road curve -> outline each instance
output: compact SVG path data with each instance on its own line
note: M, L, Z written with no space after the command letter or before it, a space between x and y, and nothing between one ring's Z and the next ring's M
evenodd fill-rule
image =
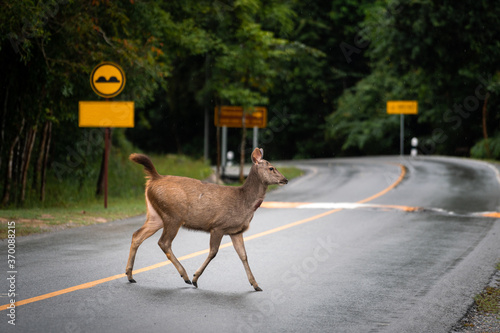
M379 157L293 161L307 171L306 175L269 194L263 207L257 211L249 231L245 234L250 266L264 293L252 292L240 261L227 238L223 239L223 246L200 280L198 290L185 285L156 244L159 235L152 236L140 247L136 260L136 284L129 284L123 274L132 233L143 223L143 217L17 239L16 326L9 325L6 307L1 308L0 328L2 332L24 331L93 332L135 331L162 332L375 332L447 332L464 315L474 296L486 285L500 256L500 224L495 213L500 211L500 189L498 171L490 164L462 159L431 157L424 158ZM203 261L208 245L208 234L181 231L174 241L173 250L191 275ZM8 304L8 284L3 278L0 305ZM9 270L4 259L0 264L4 275ZM6 240L0 243L2 254L7 252Z

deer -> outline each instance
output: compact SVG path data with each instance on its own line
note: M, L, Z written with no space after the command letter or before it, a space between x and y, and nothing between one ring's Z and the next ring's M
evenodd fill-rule
M130 283L137 283L133 277L133 267L138 248L144 241L163 227L163 231L159 240L158 245L178 271L181 277L186 283L198 288L198 280L212 259L216 256L224 235L230 235L233 246L242 262L249 281L255 291L262 291L254 277L249 266L243 238L243 233L248 229L255 212L262 203L269 185L286 185L288 181L271 163L263 159L263 149L255 148L251 155L252 165L244 183L239 186L228 186L205 182L191 178L171 175L160 175L147 155L133 153L129 156L130 160L143 166L147 180L145 188L145 198L147 210L146 220L143 226L133 233L126 270L126 275ZM186 271L172 251L171 245L181 227L192 230L210 233L209 250L208 257L194 274L191 282Z

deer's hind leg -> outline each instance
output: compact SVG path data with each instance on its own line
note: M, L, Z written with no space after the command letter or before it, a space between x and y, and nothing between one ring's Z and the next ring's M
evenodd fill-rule
M152 207L146 198L147 204L147 216L145 224L140 228L133 234L132 239L128 260L126 268L126 273L128 280L132 283L136 282L132 275L133 268L136 254L138 249L142 242L151 236L163 227L163 222L160 217Z

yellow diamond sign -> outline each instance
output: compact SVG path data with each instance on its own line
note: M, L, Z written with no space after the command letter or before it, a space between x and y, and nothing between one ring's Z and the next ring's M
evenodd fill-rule
M122 68L118 65L114 63L110 62L103 62L94 68L91 74L90 79L90 83L92 88L96 94L102 97L107 98L111 98L116 96L121 93L124 88L126 81L125 74Z

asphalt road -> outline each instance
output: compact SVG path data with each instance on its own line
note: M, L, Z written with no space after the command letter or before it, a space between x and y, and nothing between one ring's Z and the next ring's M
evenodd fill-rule
M143 217L16 239L15 308L15 326L8 324L10 309L0 308L0 332L429 332L447 332L464 315L474 296L487 284L500 257L500 223L498 219L485 216L485 212L500 212L500 188L498 171L486 163L450 158L381 158L330 159L293 162L307 170L307 174L269 194L263 207L258 210L245 237L250 266L263 292L254 292L228 237L224 237L220 251L198 282L198 290L184 283L157 245L159 233L145 241L138 251L135 268L145 270L134 274L137 284L130 284L124 274L132 233L143 224ZM191 276L204 260L209 238L207 234L182 230L174 240L173 250ZM0 306L10 301L7 259L8 242L1 241L0 268L2 272Z

